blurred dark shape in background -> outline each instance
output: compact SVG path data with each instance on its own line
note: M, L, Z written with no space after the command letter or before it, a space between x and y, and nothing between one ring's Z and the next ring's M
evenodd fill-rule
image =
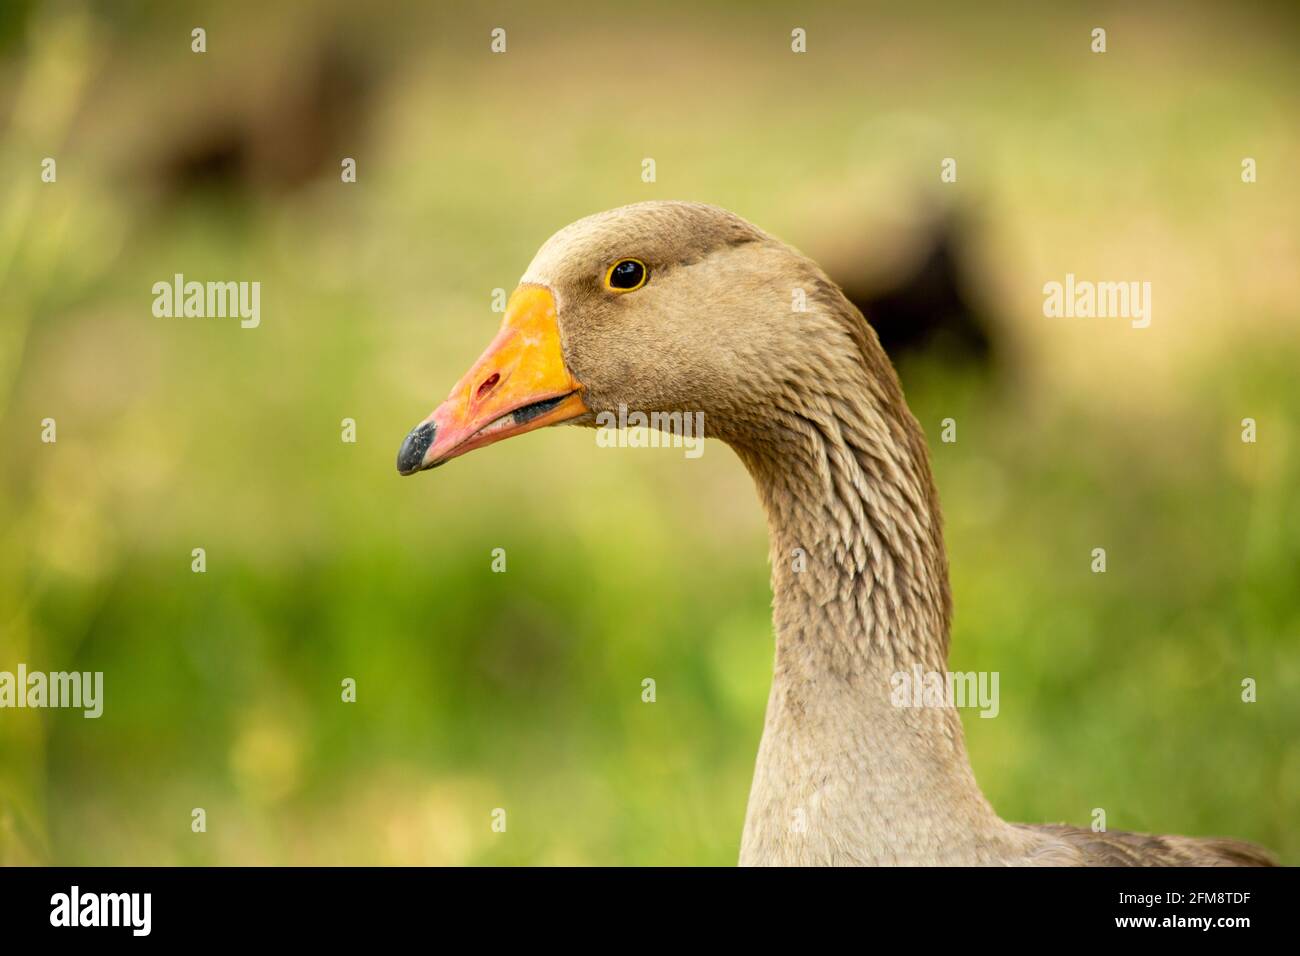
M311 53L308 65L290 84L263 83L264 98L254 102L212 104L211 115L221 119L198 124L169 140L155 170L149 170L149 180L173 197L192 191L236 192L256 188L279 192L290 191L331 172L337 175L340 157L351 154L346 142L354 143L375 78L338 43L323 41ZM213 96L224 92L214 87Z
M994 327L978 300L964 266L963 251L969 247L970 227L954 214L940 220L926 239L922 251L911 268L896 275L894 281L885 287L865 281L862 273L833 276L851 302L862 311L876 331L887 353L896 364L912 354L931 353L943 362L962 363L977 369L991 368L996 359L993 337Z
M193 192L289 192L323 176L336 175L340 157L348 154L369 102L383 98L382 79L371 65L350 54L347 36L324 30L304 44L305 65L289 83L279 83L270 72L257 85L258 98L213 102L202 112L212 118L167 137L157 166L148 170L149 181L174 200ZM964 250L971 248L971 222L953 212L938 218L908 263L882 278L878 270L840 268L833 278L872 324L888 354L896 363L912 355L932 354L944 364L960 364L979 370L991 368L995 358L991 324L972 289L964 263ZM212 96L228 96L229 90L214 86Z

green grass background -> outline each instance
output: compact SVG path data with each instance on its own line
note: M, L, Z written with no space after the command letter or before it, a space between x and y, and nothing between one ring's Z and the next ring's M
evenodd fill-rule
M956 607L952 667L1001 672L999 718L964 715L977 778L1003 817L1087 825L1101 807L1111 828L1249 837L1300 863L1300 442L1296 22L1283 5L1068 8L737 4L392 6L380 15L345 5L16 4L0 19L0 668L103 670L107 705L97 722L68 711L0 711L0 862L81 864L727 864L734 863L772 665L765 532L747 474L723 445L690 462L677 450L598 450L590 431L553 428L477 453L431 475L399 480L392 466L399 440L442 396L495 331L491 289L510 288L547 235L580 215L641 198L690 198L724 204L843 271L894 261L934 209L960 208L976 221L972 279L997 323L1006 361L989 376L922 359L900 369L912 405L929 436L948 529ZM340 184L336 158L293 190L266 183L167 193L159 159L203 126L254 115L305 76L308 52L325 35L382 76L341 151L358 159L359 183ZM1041 318L1041 284L1065 276L1154 281L1153 327ZM150 286L174 274L262 282L262 326L152 317ZM959 182L940 188L938 160L958 157ZM508 28L508 54L488 53L488 30ZM1088 53L1088 32L1106 25L1110 51ZM39 183L41 157L58 157L58 184ZM791 27L809 30L808 55L789 53ZM209 53L188 51L192 26L207 27ZM1240 183L1241 157L1257 157L1259 183ZM958 420L957 443L937 443L942 418ZM1109 572L1090 574L1090 550L1107 548ZM1238 440L1245 416L1258 419L1258 443ZM57 419L58 443L40 443L42 418ZM656 158L658 182L640 182L642 157ZM508 573L490 573L492 549L506 548ZM190 573L193 547L206 548L208 572ZM357 443L339 441L343 417L358 421ZM1240 701L1242 678L1258 681L1258 703ZM358 702L340 702L342 678L358 681ZM208 832L191 833L193 807L207 810ZM657 680L657 703L641 703L643 678Z

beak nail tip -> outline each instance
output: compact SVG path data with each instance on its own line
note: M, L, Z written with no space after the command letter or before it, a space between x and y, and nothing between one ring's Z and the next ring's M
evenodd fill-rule
M400 475L409 475L421 470L425 454L436 438L437 426L430 422L425 422L412 429L405 438L399 450L397 458L397 469Z

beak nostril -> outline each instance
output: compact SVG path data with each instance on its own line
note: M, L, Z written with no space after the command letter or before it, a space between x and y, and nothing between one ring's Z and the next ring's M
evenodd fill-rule
M499 373L494 373L480 385L476 393L478 398L482 398L486 394L499 382L500 378Z

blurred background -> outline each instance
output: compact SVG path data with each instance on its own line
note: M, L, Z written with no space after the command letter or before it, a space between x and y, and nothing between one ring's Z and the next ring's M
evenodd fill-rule
M106 703L98 721L67 710L0 710L0 864L734 864L773 661L764 524L747 474L724 445L690 461L678 450L598 450L589 430L554 428L477 453L431 475L399 480L393 462L403 435L437 403L496 331L491 290L512 288L539 244L564 223L611 206L649 198L694 199L726 206L814 256L875 319L930 440L948 531L956 606L952 669L1000 672L1000 717L964 715L977 779L1006 819L1087 825L1100 807L1110 828L1249 838L1300 864L1300 330L1299 23L1290 5L1011 6L774 4L463 4L41 3L5 0L0 26L0 669L104 671ZM261 281L261 324L153 317L151 286L180 272L190 279ZM1153 321L1044 319L1042 285L1066 276L1152 282ZM1092 548L1107 548L1108 573L1090 573ZM939 182L942 158L957 158L958 182ZM957 443L937 441L945 417L958 421ZM506 548L508 573L491 574L492 549ZM1258 161L1258 183L1241 182L1242 158ZM342 158L357 160L357 183L340 182ZM1095 26L1107 29L1107 53L1089 51ZM807 30L807 54L791 53L793 28ZM1258 702L1241 703L1243 678L1258 681ZM1240 441L1244 417L1258 421L1258 442ZM194 807L207 810L207 833L190 832ZM193 28L206 29L207 53L190 52ZM57 159L57 183L41 182L43 158ZM489 51L493 28L506 29L506 53ZM357 702L340 701L342 679L357 680ZM57 443L40 441L44 418L57 421ZM342 419L356 419L356 443L341 441ZM640 700L645 677L657 680L657 702ZM493 809L507 810L507 832L491 831Z

